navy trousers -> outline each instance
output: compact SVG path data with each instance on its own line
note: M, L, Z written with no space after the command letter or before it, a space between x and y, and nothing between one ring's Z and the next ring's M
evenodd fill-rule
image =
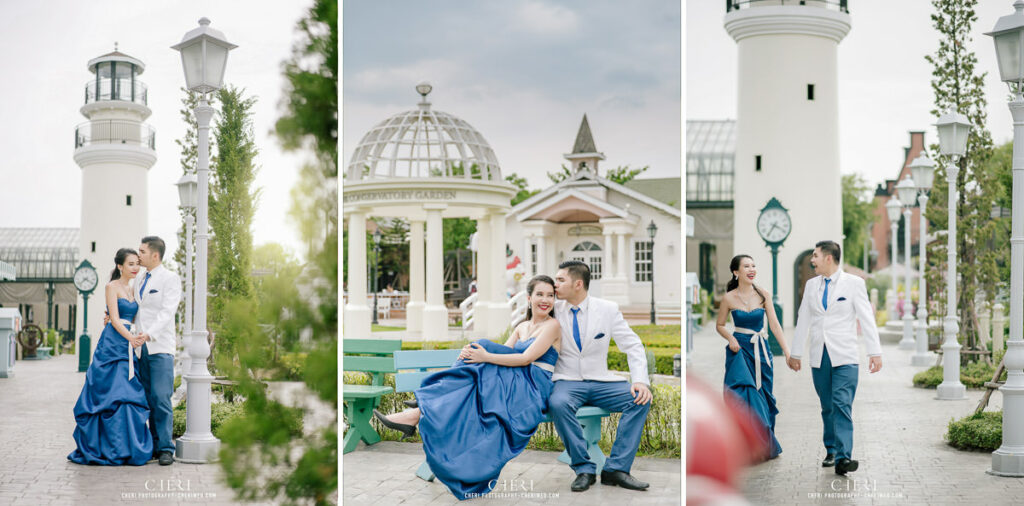
M175 446L172 434L172 425L173 421L171 401L173 390L174 375L173 366L173 355L164 353L152 354L148 353L148 347L143 344L138 376L145 390L150 409L149 427L153 437L154 456L164 452L175 453Z
M565 446L572 461L570 465L577 474L585 473L596 474L596 464L590 459L582 428L576 416L578 409L584 405L591 405L613 412L622 412L611 454L604 464L603 470L629 472L639 446L650 403L639 405L634 403L634 397L630 392L631 382L574 381L560 380L555 382L549 400L549 410L557 431Z
M858 364L850 364L833 367L826 348L824 348L820 368L812 368L812 377L814 386L820 401L823 426L823 442L828 454L834 455L836 460L843 458L851 458L853 439L852 407L858 382Z

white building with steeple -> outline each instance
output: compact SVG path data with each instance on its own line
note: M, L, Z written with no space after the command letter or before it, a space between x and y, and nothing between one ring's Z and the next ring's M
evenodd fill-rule
M598 163L606 158L596 147L587 116L584 115L571 153L563 155L572 168L570 176L513 207L506 221L507 241L513 255L520 258L526 273L521 285L536 273L554 276L562 260L582 260L590 266L592 274L590 293L618 303L624 312L639 318L650 312L652 279L658 322L677 322L680 316L682 251L684 247L681 236L681 178L636 178L622 185L603 177ZM652 249L649 227L653 223L656 230Z

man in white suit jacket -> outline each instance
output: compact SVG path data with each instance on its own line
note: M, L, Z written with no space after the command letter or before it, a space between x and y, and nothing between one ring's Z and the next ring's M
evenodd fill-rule
M172 413L171 400L174 378L173 363L176 350L175 315L181 296L181 278L161 265L166 247L163 240L153 235L142 239L139 251L140 262L147 270L146 274L135 279L135 291L139 303L139 312L136 321L142 343L139 377L144 387L150 406L149 426L154 440L154 456L159 459L160 465L171 465L175 446L172 435Z
M835 466L835 473L842 475L858 469L858 461L851 459L853 439L852 406L857 386L859 357L857 322L865 337L870 373L878 372L882 367L881 348L873 310L869 300L864 281L859 277L845 273L838 267L841 256L840 246L831 240L817 243L811 261L817 275L806 282L800 307L788 366L797 372L801 368L801 358L808 335L811 341L809 350L813 382L820 401L823 424L823 441L827 452L822 467Z
M584 262L568 261L561 264L555 278L556 302L555 313L562 330L561 349L552 377L554 384L549 400L549 412L571 458L571 467L578 474L571 487L572 491L584 491L596 482L596 464L590 457L580 424L575 415L582 405L591 405L622 414L610 456L605 462L601 475L602 483L635 490L645 490L649 485L631 476L629 472L637 451L651 401L646 354L643 344L626 323L616 303L588 296L590 269ZM627 355L631 382L610 372L606 366L610 339Z

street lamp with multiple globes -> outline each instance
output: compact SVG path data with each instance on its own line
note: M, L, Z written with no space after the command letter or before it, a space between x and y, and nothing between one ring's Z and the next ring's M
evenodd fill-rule
M885 206L888 217L890 221L891 235L891 263L890 261L891 293L894 301L898 298L897 285L897 274L895 266L897 262L898 246L898 222L900 217L901 205L896 195L893 195L887 202ZM889 316L890 320L894 320L896 316L896 304L893 302L891 306L892 310Z
M652 220L647 228L648 233L651 240L650 246L651 292L651 299L650 322L651 325L656 325L655 320L656 316L655 311L654 282L654 241L657 231L657 227Z
M904 230L904 239L905 275L903 306L903 336L898 345L900 349L915 349L914 332L914 314L911 293L912 272L911 259L911 229L912 207L916 202L916 186L910 177L905 177L896 187L898 197L903 206Z
M187 89L200 94L199 104L194 111L198 128L197 177L198 189L197 202L197 254L195 272L196 289L192 331L188 349L191 360L190 371L183 377L188 380L187 394L186 431L176 442L176 459L188 463L206 463L217 461L221 441L212 435L210 424L211 390L212 377L207 366L210 349L207 327L207 270L209 233L208 228L209 158L209 128L214 109L209 105L206 94L219 90L223 85L223 78L229 51L238 47L227 41L223 33L210 27L210 20L204 17L199 20L200 26L186 33L180 43L171 47L181 54Z
M372 285L374 293L373 308L372 324L378 324L378 294L379 290L378 281L378 275L377 271L379 262L380 250L381 232L378 226L373 233L374 249L374 262L372 271L373 281Z
M183 340L183 348L185 352L181 358L182 371L191 371L191 360L188 350L192 330L193 276L193 229L195 222L194 213L198 197L198 179L195 173L189 172L181 177L176 184L178 188L181 207L186 211L185 216L186 241L185 248L186 265L185 274L185 306Z
M994 40L1001 80L1008 83L1013 99L1009 102L1014 128L1012 175L1011 232L1010 329L1004 361L1008 374L1006 383L999 389L1003 396L1002 444L992 455L992 468L987 472L994 475L1017 477L1024 476L1024 369L1024 321L1024 241L1024 160L1024 79L1024 0L1018 0L1014 3L1015 13L999 18L990 35Z
M934 358L928 351L928 318L925 275L927 242L926 238L927 222L925 215L928 199L928 194L933 183L934 173L934 163L925 153L921 153L910 165L913 179L917 185L918 193L917 197L920 210L919 220L919 264L920 268L919 291L919 300L916 313L917 319L917 342L916 351L911 360L913 366L929 366Z
M956 261L957 219L956 204L958 200L958 191L957 180L959 172L959 159L964 156L971 124L966 116L955 112L948 112L939 118L936 124L941 154L949 159L947 166L948 196L947 257L947 274L946 278L947 294L946 313L943 326L944 335L943 354L943 381L937 388L937 398L941 400L965 400L965 387L960 380L960 346L956 338L959 330L957 311L957 266Z

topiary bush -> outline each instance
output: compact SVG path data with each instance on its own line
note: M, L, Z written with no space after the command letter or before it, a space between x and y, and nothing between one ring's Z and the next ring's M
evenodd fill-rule
M978 361L961 366L960 380L967 388L982 389L985 383L991 381L997 366ZM918 373L913 378L913 386L924 388L936 388L943 380L943 366L934 366L926 370ZM995 365L1000 363L1005 351L1001 351L993 357ZM998 381L1005 381L1008 374L1004 371Z
M945 438L950 445L963 450L993 451L999 448L1002 442L1002 411L987 411L977 414L973 414L958 420L950 420Z

